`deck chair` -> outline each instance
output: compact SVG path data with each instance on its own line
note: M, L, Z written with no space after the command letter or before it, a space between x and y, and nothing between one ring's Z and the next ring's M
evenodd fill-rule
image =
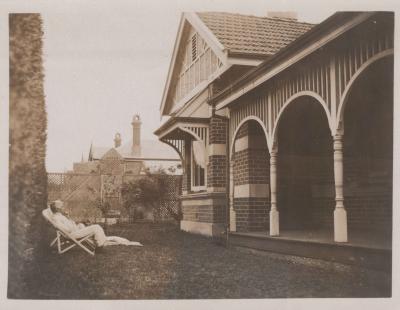
M50 244L50 248L56 244L57 244L58 254L62 254L77 246L79 247L91 255L95 256L95 251L96 247L93 241L90 239L94 234L89 235L79 239L72 237L71 235L56 224L52 216L53 214L49 207L44 210L43 209L42 214L47 221L55 228L56 232L56 237Z

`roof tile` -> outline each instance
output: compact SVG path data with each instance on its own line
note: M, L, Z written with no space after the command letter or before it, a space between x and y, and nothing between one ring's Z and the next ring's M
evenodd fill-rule
M220 42L229 52L234 53L249 54L263 56L269 56L274 54L298 37L311 29L315 25L288 19L264 17L260 17L249 15L236 14L221 12L202 12L197 14L205 24L214 34Z

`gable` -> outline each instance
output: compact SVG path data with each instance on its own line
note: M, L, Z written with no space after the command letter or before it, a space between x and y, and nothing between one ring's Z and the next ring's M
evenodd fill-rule
M196 13L189 13L187 12L182 14L168 72L161 103L160 108L161 115L170 115L196 95L207 87L212 80L218 77L219 73L223 71L229 67L227 56L225 49L214 35L201 20Z
M104 159L120 159L122 158L120 154L113 148L112 148L104 154L101 159L103 160Z
M88 158L90 161L94 160L98 160L102 158L110 148L108 147L98 147L91 145L90 148L89 154L89 158Z
M205 40L192 26L188 26L177 55L172 82L170 86L168 100L172 102L172 111L183 104L194 95L192 91L202 85L205 87L215 74L223 65L222 61L217 56Z

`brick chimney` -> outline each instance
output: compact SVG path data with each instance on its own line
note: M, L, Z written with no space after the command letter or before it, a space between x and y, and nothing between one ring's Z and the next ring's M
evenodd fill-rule
M133 117L132 123L131 123L133 128L132 145L132 155L136 157L140 157L141 155L141 139L140 135L141 129L141 123L140 116L137 114L136 113Z
M117 148L120 146L121 146L121 137L120 133L116 133L115 135L114 142L114 147Z
M290 20L297 21L297 13L292 11L269 11L271 12L267 12L267 17L272 18L276 18Z

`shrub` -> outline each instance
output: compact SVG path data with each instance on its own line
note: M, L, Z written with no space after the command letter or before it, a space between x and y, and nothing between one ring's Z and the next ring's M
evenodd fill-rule
M160 169L153 173L147 171L145 176L123 184L121 190L124 208L128 209L128 210L133 208L135 210L130 210L130 214L134 213L138 204L148 210L155 211L159 209L163 201L168 190L168 181L170 176L165 173L162 169ZM169 215L177 221L182 220L182 214L180 208L177 210L173 209L170 205L164 203L164 206Z

